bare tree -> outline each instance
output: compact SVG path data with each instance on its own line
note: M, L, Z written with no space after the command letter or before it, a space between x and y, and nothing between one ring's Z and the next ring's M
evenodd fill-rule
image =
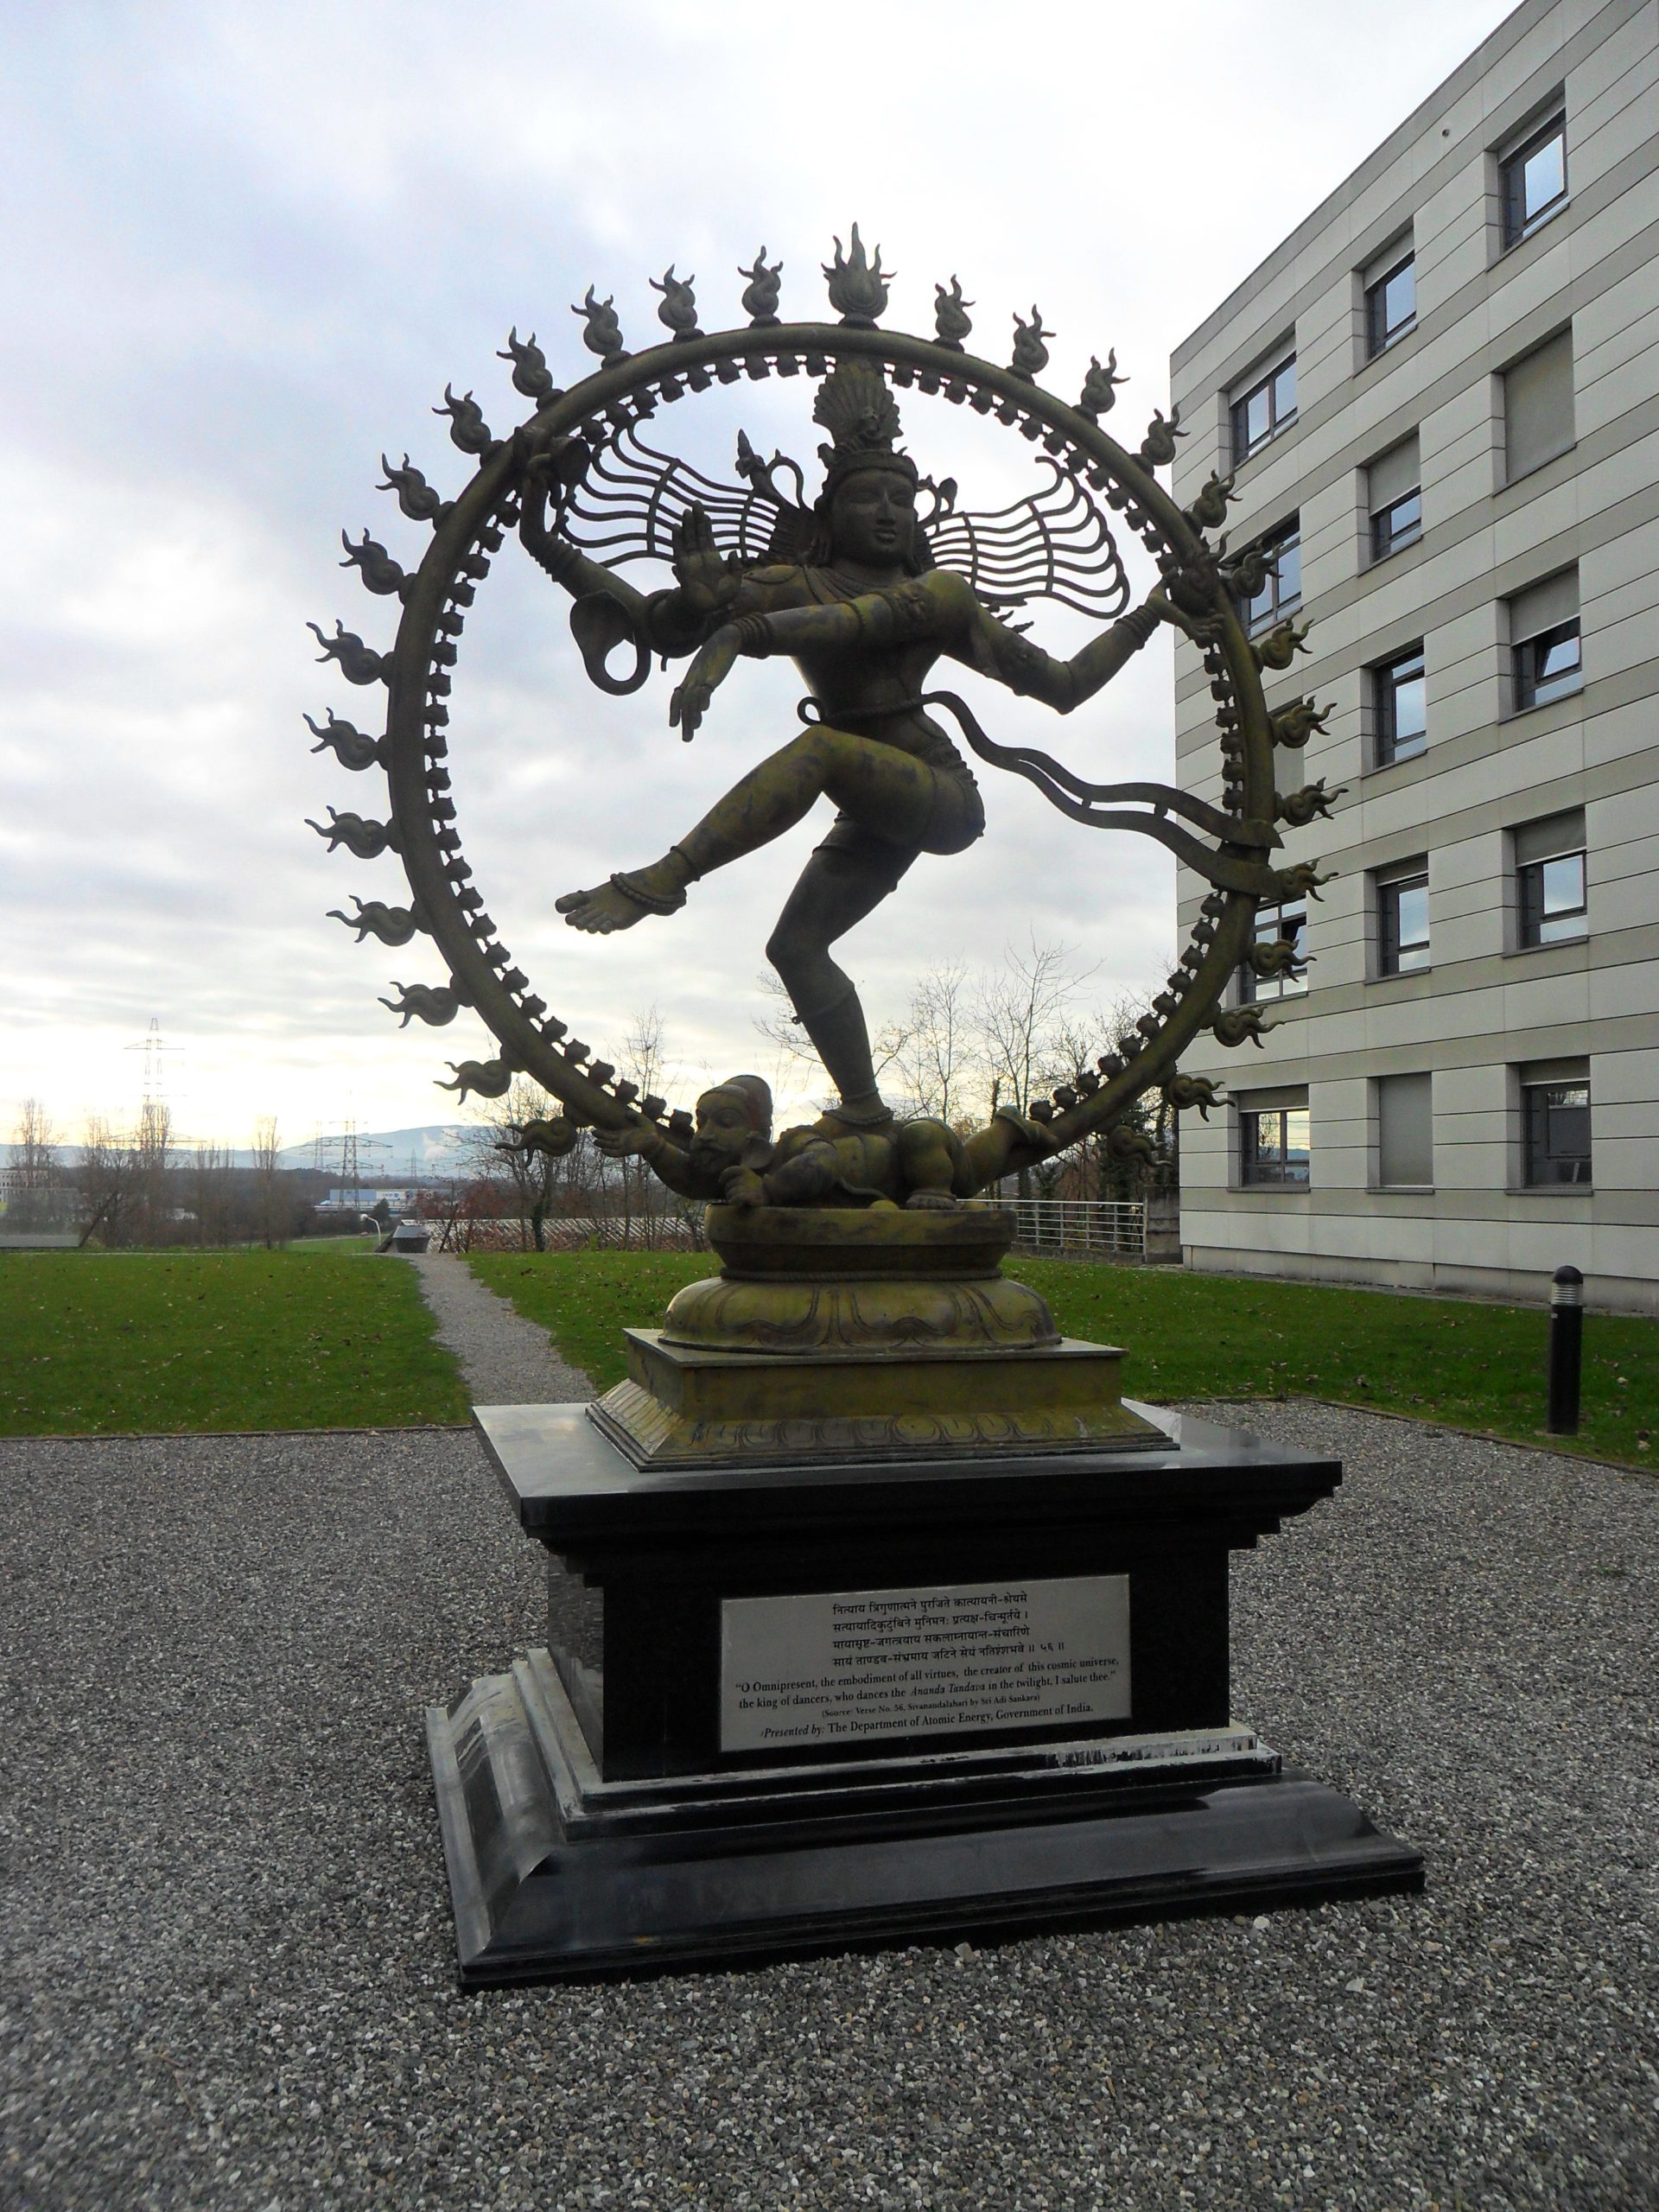
M465 1250L492 1235L480 1223L513 1221L520 1249L545 1249L547 1222L566 1217L586 1223L585 1234L600 1233L616 1211L616 1165L600 1155L589 1128L577 1127L550 1093L527 1077L518 1077L502 1098L485 1107L470 1151L471 1175L450 1207L441 1245Z
M438 1231L435 1251L460 1253L462 1249L464 1186L459 1178L450 1177L443 1186L423 1194L423 1216L430 1223L435 1223Z
M978 1068L968 968L960 960L938 964L925 972L914 991L903 1024L895 1031L892 1058L903 1080L908 1097L923 1114L954 1125L966 1121L965 1094Z
M622 1206L624 1242L632 1243L635 1220L639 1224L639 1241L653 1250L663 1242L665 1224L671 1217L690 1224L701 1211L694 1203L679 1198L659 1180L642 1157L629 1156L604 1163L618 1178ZM642 1098L658 1096L665 1077L667 1057L664 1020L655 1002L648 1009L634 1012L621 1052L624 1074L635 1084Z
M981 979L973 1011L991 1093L991 1106L1005 1103L1022 1113L1041 1085L1046 1065L1053 1058L1055 1033L1085 975L1077 969L1071 949L1062 944L1040 944L1033 938L1027 953L1007 948L1001 967Z
M90 1116L86 1124L78 1170L81 1203L87 1217L79 1241L83 1249L94 1234L101 1231L105 1243L112 1246L124 1243L130 1232L136 1164L134 1150L113 1134L102 1116Z
M982 977L975 997L974 1019L990 1113L1003 1103L1023 1114L1033 1096L1044 1087L1046 1071L1055 1057L1057 1035L1078 988L1092 971L1079 971L1071 949L1062 944L1039 944L1033 936L1025 954L1007 947L1001 968ZM1031 1196L1029 1169L1019 1172L1019 1196Z
M146 1097L142 1107L137 1135L131 1145L137 1203L137 1233L143 1243L159 1244L172 1234L167 1174L173 1163L171 1109L162 1098Z
M215 1144L197 1143L191 1165L198 1243L203 1246L222 1246L230 1241L232 1200L231 1160L228 1152Z
M480 1217L507 1218L516 1224L520 1249L542 1249L551 1161L525 1141L526 1129L548 1119L556 1103L541 1085L520 1073L500 1098L485 1103L469 1145L471 1179L461 1211L471 1221Z
M55 1160L55 1130L41 1102L31 1096L23 1100L15 1129L13 1171L21 1175L23 1188L48 1188L52 1182Z
M41 1228L54 1218L58 1210L55 1132L41 1102L31 1096L23 1100L16 1125L11 1164L7 1178L9 1219L18 1228Z
M276 1116L263 1116L255 1123L252 1152L256 1184L258 1230L266 1248L286 1243L286 1211L282 1205L278 1180L279 1130Z

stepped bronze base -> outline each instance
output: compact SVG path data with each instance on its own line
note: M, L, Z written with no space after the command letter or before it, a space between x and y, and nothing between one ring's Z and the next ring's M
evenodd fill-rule
M660 1331L627 1331L629 1376L594 1406L594 1422L637 1468L690 1468L800 1461L831 1464L948 1455L1109 1449L1144 1444L1156 1433L1121 1403L1119 1350L1059 1337L1046 1304L1030 1287L1000 1274L1012 1231L1007 1217L991 1209L936 1211L709 1208L707 1227L722 1271L678 1293Z
M692 1351L669 1342L664 1331L628 1331L629 1378L595 1403L590 1418L636 1467L712 1467L798 1460L827 1464L950 1455L1128 1448L1164 1440L1120 1402L1121 1351L1071 1338L1031 1351L787 1357L752 1353Z

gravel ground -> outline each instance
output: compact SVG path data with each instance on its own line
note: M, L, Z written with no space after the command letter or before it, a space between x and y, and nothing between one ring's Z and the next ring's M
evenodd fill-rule
M543 1573L463 1432L0 1444L8 1533L0 2049L0 2202L9 2208L410 2206L1007 2207L1615 2208L1659 2198L1655 1878L1656 1487L1642 1478L1359 1414L1291 1404L1255 1418L1347 1458L1344 1488L1236 1567L1237 1711L1429 1854L1424 1897L1032 1940L968 1954L927 1948L677 1979L461 1996L419 1714L541 1636Z
M547 1332L519 1315L512 1305L480 1283L463 1260L450 1255L408 1255L408 1262L417 1269L423 1294L437 1323L438 1339L459 1358L474 1404L560 1403L589 1400L596 1394L586 1374L560 1360Z

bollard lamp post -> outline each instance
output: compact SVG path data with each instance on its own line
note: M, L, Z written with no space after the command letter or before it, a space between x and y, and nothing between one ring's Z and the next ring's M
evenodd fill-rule
M1577 1268L1566 1264L1555 1271L1551 1289L1547 1432L1554 1435L1572 1435L1579 1433L1583 1319L1583 1276Z

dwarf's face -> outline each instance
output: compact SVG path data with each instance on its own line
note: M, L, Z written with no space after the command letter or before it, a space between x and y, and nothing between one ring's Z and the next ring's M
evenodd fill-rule
M844 480L834 493L830 508L830 534L835 554L873 566L903 566L912 557L916 528L915 490L906 476L891 468L863 469Z
M699 1097L696 1111L696 1128L689 1151L693 1166L701 1173L715 1176L726 1168L740 1165L745 1147L754 1133L747 1102L740 1092L717 1086Z

